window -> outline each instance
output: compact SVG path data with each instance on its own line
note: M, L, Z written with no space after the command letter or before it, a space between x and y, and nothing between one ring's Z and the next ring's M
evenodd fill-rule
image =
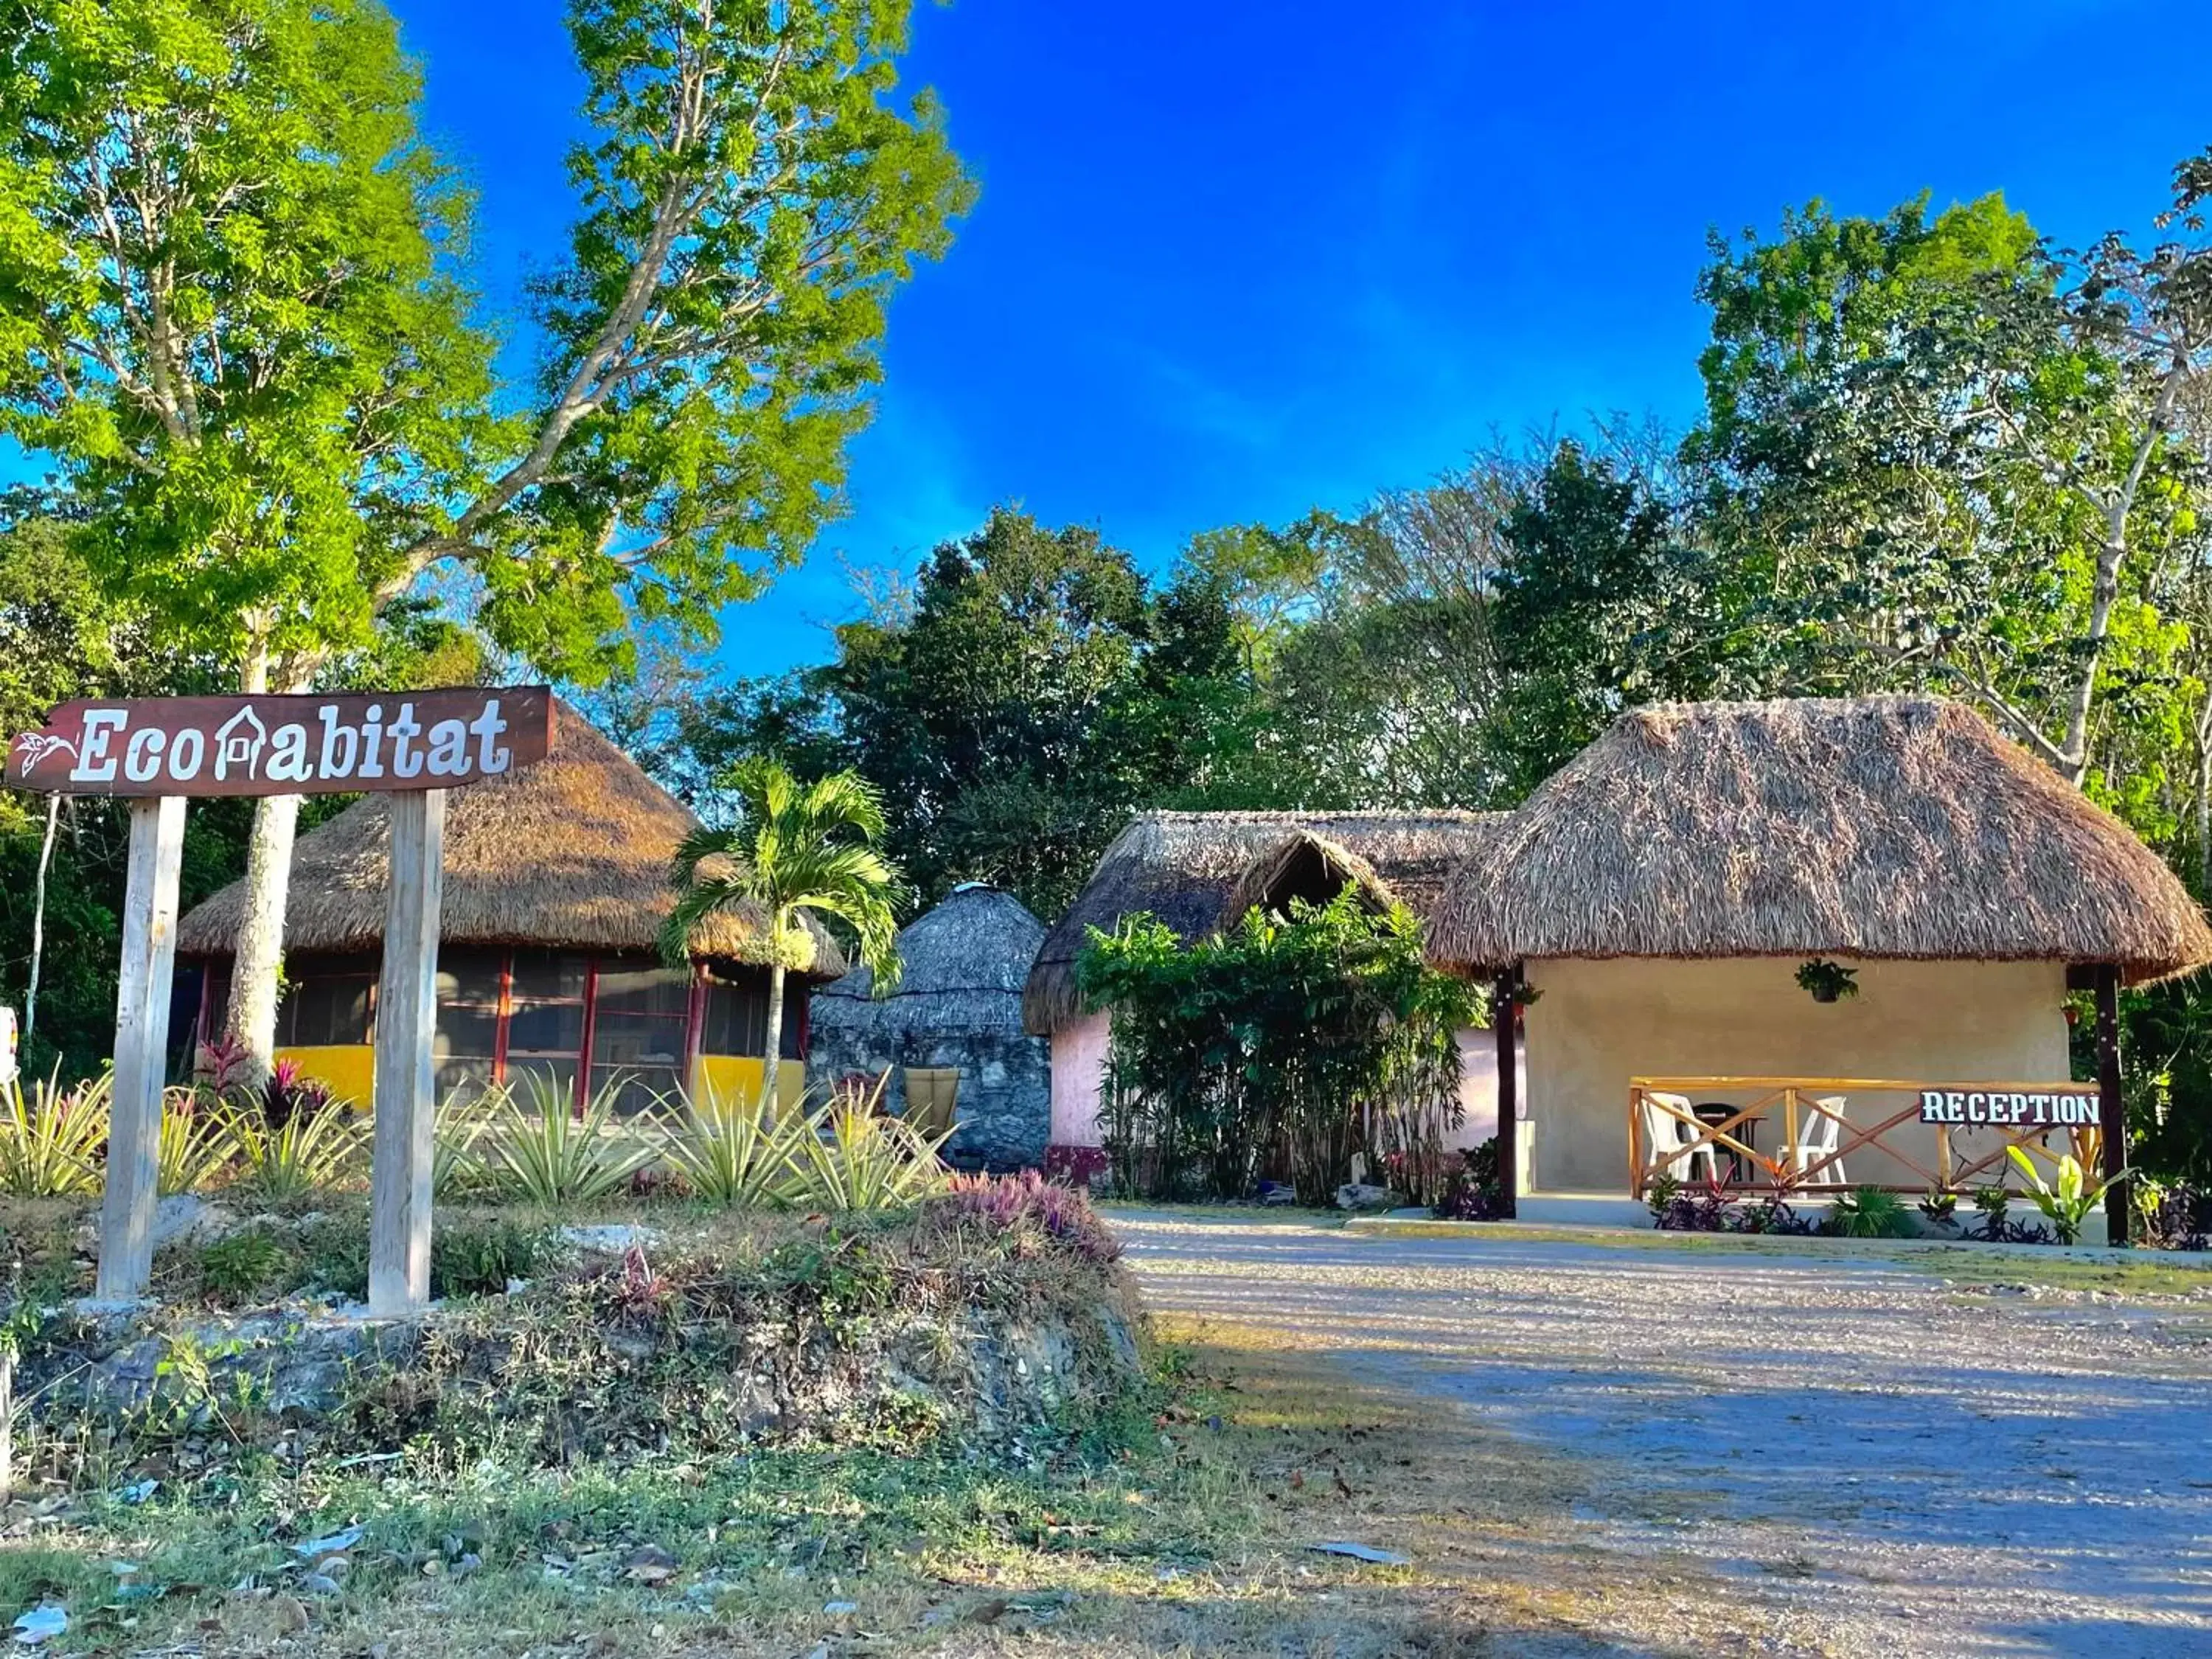
M582 953L537 950L515 951L513 956L508 1024L504 1054L505 1073L526 1104L543 1092L561 1098L574 1099L584 1042L586 993L590 979L590 959Z
M467 1097L482 1092L497 1074L500 1018L505 966L504 952L471 947L441 948L437 975L435 1034L433 1050L436 1070L435 1092L441 1100L457 1091Z
M759 1056L764 1054L768 998L764 975L738 984L709 983L702 1035L702 1053L720 1055ZM806 991L802 982L787 979L780 1053L784 1060L803 1059L802 1036L805 1022Z
M673 1097L682 1081L692 988L690 974L677 969L602 964L596 978L591 1045L592 1091L619 1083L615 1109L626 1115Z
M289 957L285 964L286 988L277 1013L276 1042L285 1048L367 1044L371 1039L371 1017L378 968L377 958L367 956L324 956L302 953ZM221 1022L221 1007L217 1005L215 1020ZM227 996L228 973L222 975Z

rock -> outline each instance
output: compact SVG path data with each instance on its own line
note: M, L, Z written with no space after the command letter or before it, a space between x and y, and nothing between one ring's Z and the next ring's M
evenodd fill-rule
M179 1193L161 1199L156 1206L149 1237L155 1251L171 1244L206 1243L217 1239L237 1227L236 1218L229 1211L190 1193Z
M823 1610L824 1614L830 1616L844 1616L856 1613L859 1610L857 1603L845 1601L834 1601L824 1604Z
M568 1225L561 1229L561 1238L582 1251L595 1254L623 1255L633 1248L657 1249L662 1241L659 1231L641 1225L623 1224L599 1224L595 1225Z
M1349 1211L1391 1208L1400 1202L1399 1195L1386 1188L1362 1182L1349 1182L1336 1189L1335 1200L1337 1207Z

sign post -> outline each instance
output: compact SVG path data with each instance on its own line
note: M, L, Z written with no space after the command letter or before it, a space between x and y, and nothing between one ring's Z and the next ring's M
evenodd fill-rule
M141 1296L149 1278L185 798L375 792L391 794L390 874L376 1029L370 1282L371 1312L394 1316L419 1310L428 1301L435 1106L434 1046L446 792L543 760L553 743L553 702L547 688L524 686L319 696L289 695L72 702L55 708L40 730L16 737L7 751L5 781L16 788L133 798L118 1012L115 1077L96 1295L107 1301Z
M95 1297L105 1302L132 1301L143 1292L150 1272L152 1219L157 1199L159 1150L185 801L172 794L131 802L109 1135Z

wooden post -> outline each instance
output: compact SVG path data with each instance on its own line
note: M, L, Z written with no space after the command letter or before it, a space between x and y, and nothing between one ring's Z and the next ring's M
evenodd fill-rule
M393 794L389 802L390 882L379 987L374 1059L373 1181L368 1305L373 1317L405 1316L422 1310L428 1300L435 1101L434 1048L446 792L430 790Z
M109 1138L95 1296L101 1302L129 1302L143 1295L150 1273L153 1220L157 1200L158 1159L185 799L179 795L131 800Z
M1519 1180L1516 1042L1517 1006L1513 998L1519 976L1517 970L1510 969L1498 975L1494 994L1493 1020L1497 1043L1498 1165L1503 1218L1516 1217Z
M2095 970L2094 992L2099 1079L2102 1176L2109 1182L2105 1199L2108 1243L2118 1247L2130 1243L2130 1182L2123 1178L2127 1164L2127 1146L2122 1089L2121 1060L2118 1020L2118 969L2112 964L2100 964Z

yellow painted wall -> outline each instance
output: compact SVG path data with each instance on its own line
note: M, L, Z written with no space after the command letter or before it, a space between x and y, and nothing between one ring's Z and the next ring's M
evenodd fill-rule
M2069 1068L2063 964L1857 962L1859 996L1820 1005L1794 982L1800 958L1680 962L1639 959L1530 961L1525 971L1541 999L1526 1010L1527 1074L1534 1142L1530 1184L1540 1190L1626 1192L1628 1180L1627 1084L1632 1075L1755 1075L1858 1078L1938 1082L2066 1080ZM1911 1168L1864 1149L1844 1161L1850 1182L1923 1186ZM1887 1137L1935 1168L1933 1127L1908 1123ZM1846 1122L1879 1121L1908 1103L1887 1093L1845 1108ZM1765 1152L1779 1145L1778 1117L1769 1121L1757 1144Z
M764 1069L763 1060L758 1057L701 1054L697 1060L691 1084L692 1100L700 1106L733 1103L750 1103L758 1098ZM787 1058L779 1066L777 1094L780 1104L787 1109L798 1105L806 1087L804 1062Z
M295 1060L306 1075L329 1086L334 1097L367 1111L373 1101L374 1047L363 1044L278 1048L275 1052L276 1059Z

